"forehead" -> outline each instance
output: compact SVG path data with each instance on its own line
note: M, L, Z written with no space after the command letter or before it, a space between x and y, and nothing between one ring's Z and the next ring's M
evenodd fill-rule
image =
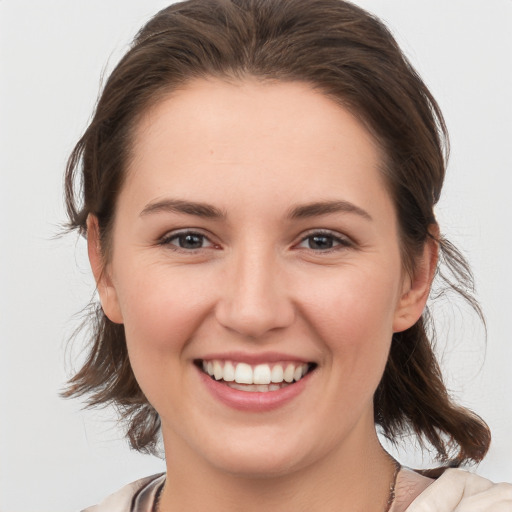
M185 87L174 91L147 111L141 118L135 130L132 158L125 187L129 187L130 181L137 181L137 188L148 188L148 194L169 189L175 194L188 195L191 184L199 185L194 192L198 199L208 200L213 192L220 192L225 185L242 184L256 192L267 192L267 196L281 197L283 190L292 191L304 201L315 200L337 190L344 195L358 189L361 196L385 188L380 168L383 158L374 139L358 119L327 96L315 90L308 84L296 82L265 82L250 80L230 83L217 79L191 81Z
M158 144L158 137L164 135L161 129L165 125L166 135L193 136L208 136L209 142L214 143L214 134L223 130L232 130L239 140L245 135L255 147L257 143L276 139L276 135L291 142L302 137L321 138L321 150L325 150L348 138L357 143L356 151L362 144L377 147L374 139L359 121L346 109L308 84L300 82L261 81L254 79L227 82L219 78L194 80L175 90L148 109L141 118L135 130L135 145L148 143L151 138ZM317 146L320 140L315 140ZM225 141L226 147L230 141Z

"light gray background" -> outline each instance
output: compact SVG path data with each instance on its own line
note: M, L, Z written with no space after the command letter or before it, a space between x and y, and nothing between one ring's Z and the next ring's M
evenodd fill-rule
M73 235L54 240L64 219L61 180L66 158L86 125L96 99L101 71L111 69L140 25L167 2L163 0L0 0L0 208L0 512L55 512L76 510L94 503L126 482L164 469L162 460L129 452L110 412L81 412L79 403L61 400L57 395L77 354L66 350L66 339L78 324L76 315L95 291L85 256L85 244ZM452 341L441 347L443 365L450 375L448 382L456 397L487 419L495 437L489 456L477 471L491 479L512 481L512 346L509 323L511 318L512 122L512 0L362 0L358 3L385 19L441 104L451 133L452 156L443 199L437 210L443 231L467 253L476 273L479 295L488 319L488 343L486 353L481 328L458 312L461 307L445 303L440 311L454 314L455 322L439 330ZM402 459L415 466L429 463L402 453Z

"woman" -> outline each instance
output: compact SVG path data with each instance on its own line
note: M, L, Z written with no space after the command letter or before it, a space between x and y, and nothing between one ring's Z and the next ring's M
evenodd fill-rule
M443 183L445 126L437 104L383 25L358 7L338 0L192 0L164 9L144 27L107 82L91 124L71 155L66 178L70 225L87 236L90 259L101 300L95 337L87 362L71 381L67 395L90 394L90 404L115 403L127 422L129 440L136 450L154 450L161 430L168 474L137 482L107 500L98 510L250 510L254 509L301 510L506 510L512 499L510 485L495 486L480 477L444 468L482 460L490 443L489 429L479 417L450 401L427 334L424 309L440 257L449 264L454 280L447 282L477 308L472 298L461 290L471 276L464 258L441 236L433 211ZM375 427L394 440L410 430L435 450L442 467L424 475L402 468L380 446ZM74 180L79 171L83 182L83 197Z

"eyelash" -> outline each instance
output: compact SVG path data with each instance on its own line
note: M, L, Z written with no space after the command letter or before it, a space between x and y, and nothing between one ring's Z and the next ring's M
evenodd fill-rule
M327 230L316 230L309 233L300 240L300 242L293 247L300 249L307 249L317 253L328 253L347 248L353 247L353 243L350 239ZM158 245L170 247L172 250L189 252L193 252L212 247L216 247L214 243L210 241L206 235L200 232L191 230L175 232L165 235L158 243ZM187 248L181 246L187 237L193 237L200 239L201 247L191 247ZM319 248L315 249L311 247L311 243L316 238L318 239L323 238L331 246L326 248ZM308 241L308 247L301 246ZM208 241L208 246L203 244ZM173 243L175 241L178 243Z
M328 253L339 250L353 247L354 245L352 241L346 237L330 231L326 230L316 230L311 232L304 236L296 247L311 250L316 253ZM328 239L332 245L332 246L325 249L314 249L310 247L302 247L300 246L309 240L309 244L311 244L311 241L316 238L321 238Z
M172 250L190 252L194 252L203 249L211 247L215 247L215 244L209 240L205 234L196 231L190 230L185 230L178 232L173 232L165 235L158 243L158 245L170 247ZM187 237L193 237L200 238L202 242L201 247L191 248L186 248L179 245ZM210 245L203 246L205 240ZM177 244L173 243L173 241L177 241Z

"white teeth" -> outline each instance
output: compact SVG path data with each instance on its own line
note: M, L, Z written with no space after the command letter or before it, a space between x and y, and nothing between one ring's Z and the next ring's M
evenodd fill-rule
M283 368L281 365L276 365L272 368L271 377L271 382L274 383L279 383L283 382L284 377L284 373Z
M271 380L271 371L269 365L264 364L260 364L255 367L253 371L253 384L260 384L264 385L266 384L270 384Z
M227 382L231 382L235 380L235 368L233 364L231 362L227 361L224 365L224 367L223 380Z
M214 362L213 360L213 366L214 376L216 380L221 380L223 377L223 369L221 364L219 361L215 360Z
M252 392L256 392L258 391L256 388L257 386L243 384L239 384L235 382L232 382L227 384L230 388L242 391Z
M261 392L276 391L287 385L283 384L279 385L277 384L261 385L255 385L239 384L235 382L231 382L226 384L233 389L250 392Z
M253 384L253 372L252 368L249 364L243 363L238 363L236 367L235 374L235 381L240 384Z
M288 364L288 365L284 371L284 375L283 377L285 382L291 383L292 382L294 377L295 367L293 364Z
M218 381L222 380L227 383L233 383L232 387L236 389L240 389L240 384L246 392L249 386L251 391L274 391L295 381L298 381L308 373L308 364L287 363L285 370L282 364L260 364L253 367L246 363L234 363L230 361L213 360L209 361L203 360L201 364L203 371Z

